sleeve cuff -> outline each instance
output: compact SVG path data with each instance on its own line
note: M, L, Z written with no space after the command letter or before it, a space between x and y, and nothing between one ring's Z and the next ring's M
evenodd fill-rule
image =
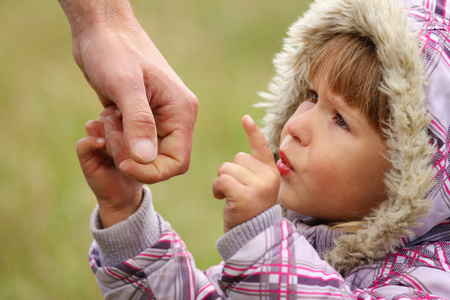
M226 261L230 258L251 240L274 224L279 222L282 218L282 211L280 205L275 205L257 216L235 227L223 235L216 243L216 247L223 260Z
M101 257L103 266L114 266L136 256L143 251L157 242L160 236L161 232L158 216L153 208L151 190L146 186L144 186L143 196L143 200L139 209L132 215L128 219L106 229L103 229L99 213L98 205L95 209L91 217L91 222L90 226L92 234L99 247Z

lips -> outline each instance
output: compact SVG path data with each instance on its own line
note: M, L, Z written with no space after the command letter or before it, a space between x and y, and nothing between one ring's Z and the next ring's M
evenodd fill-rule
M287 158L283 152L281 150L279 154L280 158L277 162L277 167L282 177L283 176L287 175L292 172L293 172L293 170Z

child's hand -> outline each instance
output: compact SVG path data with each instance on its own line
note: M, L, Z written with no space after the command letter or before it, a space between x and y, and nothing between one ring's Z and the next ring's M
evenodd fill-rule
M250 116L243 116L242 123L247 135L249 143L252 149L252 155L244 153L238 153L235 157L232 163L225 163L218 169L218 176L213 185L213 189L214 197L218 199L226 199L224 211L224 233L236 226L258 215L275 204L277 199L280 182L280 175L278 170L271 150L264 136Z
M126 176L117 168L112 157L119 159L123 156L128 154L124 144L122 123L120 113L116 107L109 107L104 110L98 119L90 121L86 124L86 130L87 136L80 140L77 144L77 153L83 173L90 187L96 196L99 205L100 215L103 227L106 228L126 219L131 215L139 208L142 198L142 183Z

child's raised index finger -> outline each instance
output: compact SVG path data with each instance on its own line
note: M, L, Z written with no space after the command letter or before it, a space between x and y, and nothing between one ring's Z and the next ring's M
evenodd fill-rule
M248 140L252 150L252 156L267 164L273 164L275 163L273 155L268 143L263 134L254 121L249 115L245 115L242 119L242 124L247 135Z

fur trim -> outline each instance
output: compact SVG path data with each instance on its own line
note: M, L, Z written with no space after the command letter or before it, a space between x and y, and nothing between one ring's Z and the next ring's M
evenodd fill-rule
M275 56L276 75L269 85L269 92L259 94L267 100L258 106L266 108L267 113L263 120L265 124L263 130L273 151L277 155L282 127L301 102L307 99L309 66L314 55L320 46L336 34L349 33L371 38L376 46L382 69L383 81L379 87L389 98L391 117L384 132L387 140L388 153L392 168L386 175L385 181L388 191L388 200L382 203L373 214L365 218L363 228L353 235L342 236L336 241L336 246L327 256L327 260L339 271L346 273L355 267L382 257L394 249L404 244L400 238L413 235L409 228L420 225L416 222L428 213L432 202L424 197L430 188L430 183L433 175L429 166L434 149L428 144L427 126L430 122L426 108L425 80L418 39L407 22L407 11L394 1L384 0L317 0L299 20L290 27L282 52Z

